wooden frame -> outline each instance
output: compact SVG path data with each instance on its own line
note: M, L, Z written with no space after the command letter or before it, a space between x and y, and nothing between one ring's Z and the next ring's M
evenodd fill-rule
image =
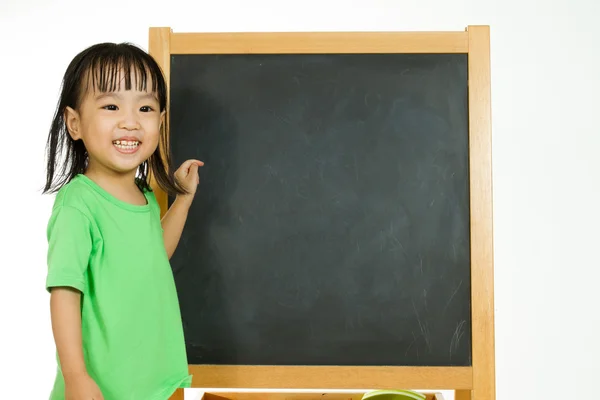
M310 393L304 392L238 392L213 391L209 391L204 393L200 400L361 400L366 392L346 392L330 393L314 392ZM443 394L434 392L432 393L422 393L426 395L426 400L444 400ZM174 395L169 400L185 400L184 389L178 389Z
M457 400L495 400L495 369L493 265L491 137L490 38L489 26L470 26L464 31L440 32L322 33L175 33L169 28L149 28L149 51L162 67L169 85L170 71L170 56L174 54L293 53L468 53L470 173L472 350L472 367L374 367L300 366L190 365L190 371L194 376L194 387L255 388L409 388L456 389ZM160 189L155 188L163 216L167 208L167 197Z

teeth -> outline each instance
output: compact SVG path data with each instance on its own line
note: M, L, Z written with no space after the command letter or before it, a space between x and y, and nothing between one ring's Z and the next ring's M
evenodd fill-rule
M138 146L140 142L138 141L129 141L121 140L117 140L112 143L117 147L123 149L131 150Z

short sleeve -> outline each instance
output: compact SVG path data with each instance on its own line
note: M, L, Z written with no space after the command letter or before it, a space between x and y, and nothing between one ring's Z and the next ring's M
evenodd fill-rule
M48 272L46 282L46 288L49 292L52 287L64 286L71 287L83 292L85 287L85 276L92 248L91 224L88 218L76 208L68 206L61 206L55 210L49 221L47 231L48 247L47 260Z

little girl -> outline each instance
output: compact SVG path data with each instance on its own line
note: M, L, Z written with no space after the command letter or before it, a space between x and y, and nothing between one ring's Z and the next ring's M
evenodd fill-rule
M179 241L199 181L198 168L204 164L197 160L186 160L175 173L169 171L169 152L166 134L168 122L166 85L158 64L146 53L132 44L104 44L93 45L76 56L66 70L59 103L51 126L47 146L47 181L43 193L57 193L47 229L48 246L46 287L50 294L52 329L57 351L57 372L50 399L83 400L166 400L178 388L191 386L177 294L169 261ZM161 221L159 206L149 183L150 173L160 187L176 199Z

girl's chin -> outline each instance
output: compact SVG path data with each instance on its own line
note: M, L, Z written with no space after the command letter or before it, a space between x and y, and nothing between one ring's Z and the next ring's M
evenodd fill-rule
M131 173L138 170L136 169L138 169L141 162L124 162L120 161L122 162L116 162L112 164L111 169L118 173L124 174Z

